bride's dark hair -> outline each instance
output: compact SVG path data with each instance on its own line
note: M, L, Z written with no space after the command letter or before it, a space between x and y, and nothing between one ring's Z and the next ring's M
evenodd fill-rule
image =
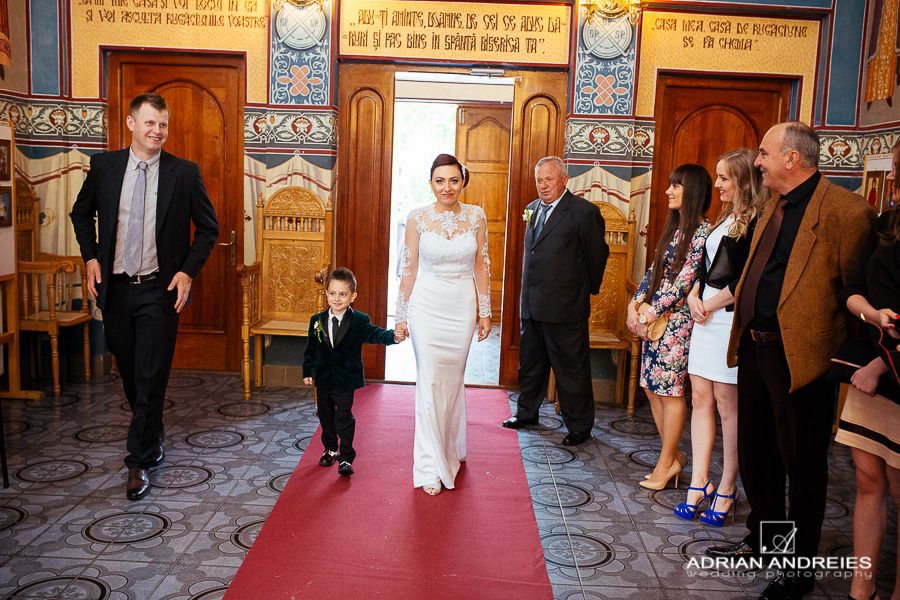
M441 166L455 166L459 169L463 179L463 188L465 188L469 181L469 171L460 162L455 156L447 154L439 154L434 161L431 167L430 178L433 178L433 174L435 169Z

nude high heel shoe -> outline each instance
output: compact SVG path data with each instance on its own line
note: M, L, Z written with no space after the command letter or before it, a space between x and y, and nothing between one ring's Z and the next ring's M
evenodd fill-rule
M687 457L682 453L679 453L679 455L677 459L676 459L678 463L680 463L682 467L686 466L688 461ZM649 473L644 476L644 479L649 479L652 477L652 473Z
M661 490L665 488L673 476L675 479L675 487L678 488L678 481L682 468L681 464L677 460L672 463L666 476L662 480L655 482L650 479L639 482L639 485L648 489L655 490Z

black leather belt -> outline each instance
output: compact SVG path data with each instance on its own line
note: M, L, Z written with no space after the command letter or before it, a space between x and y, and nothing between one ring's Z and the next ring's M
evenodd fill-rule
M157 271L149 274L143 275L128 276L127 274L115 274L114 277L119 281L133 285L140 285L140 284L152 281L158 278L159 272Z
M751 338L755 341L764 343L771 342L778 342L782 341L782 336L780 332L776 331L759 331L750 329Z

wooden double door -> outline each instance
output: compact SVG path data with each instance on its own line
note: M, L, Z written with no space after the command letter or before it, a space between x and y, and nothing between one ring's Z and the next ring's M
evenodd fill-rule
M519 336L519 298L521 286L521 266L525 222L520 218L525 206L537 196L532 168L540 158L549 155L562 156L566 113L567 81L565 71L506 71L505 76L516 78L510 130L505 130L500 118L486 114L476 115L472 106L466 120L474 126L458 128L457 152L474 170L478 169L480 182L466 190L465 201L480 204L489 195L505 195L506 202L489 203L491 207L504 206L498 214L487 210L490 236L498 239L502 229L502 261L496 260L492 266L493 279L492 294L501 311L500 385L515 386L517 379ZM353 268L361 292L354 305L383 326L388 304L395 299L388 298L389 246L391 219L391 188L394 88L395 73L401 70L422 72L467 73L466 69L422 66L376 65L345 63L340 68L337 201L335 205L335 262ZM508 140L508 176L495 158L480 156L478 138L498 141L505 135ZM384 347L366 345L363 354L369 378L384 378Z
M128 147L131 142L130 132L125 123L131 98L143 93L158 93L165 98L170 110L169 136L164 147L167 152L198 163L203 180L219 221L220 237L204 268L192 284L191 301L181 313L173 368L238 371L240 367L240 297L235 262L243 259L243 154L243 108L245 104L246 77L243 57L215 55L136 52L114 52L109 55L109 148L113 150Z

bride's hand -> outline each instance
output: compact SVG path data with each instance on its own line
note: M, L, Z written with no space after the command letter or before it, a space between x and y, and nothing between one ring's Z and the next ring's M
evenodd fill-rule
M479 322L478 341L480 342L487 338L491 330L491 321L490 317L479 318Z
M402 341L409 337L409 330L407 322L402 322L400 323L396 323L394 328L395 334L395 339L400 336L400 341Z

